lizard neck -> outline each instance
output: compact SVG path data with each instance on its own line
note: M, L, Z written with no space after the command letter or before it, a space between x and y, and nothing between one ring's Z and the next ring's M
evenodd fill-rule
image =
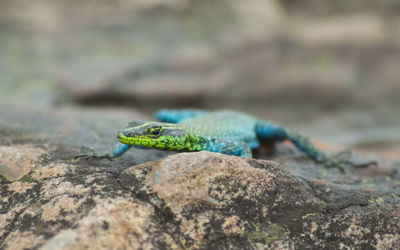
M208 146L209 140L206 138L196 135L192 133L188 133L188 141L186 146L186 150L189 151L197 151L206 150L207 146Z

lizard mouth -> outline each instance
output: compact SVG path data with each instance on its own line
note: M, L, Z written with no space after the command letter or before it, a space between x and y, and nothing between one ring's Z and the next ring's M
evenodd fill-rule
M122 131L118 131L117 137L119 141L119 139L126 139L127 139L127 138Z
M132 137L131 135L127 136L123 131L119 131L117 137L118 141L125 144L132 145L137 145L140 140L136 137Z
M133 136L128 136L123 133L125 132L119 131L117 137L119 142L123 143L123 144L139 146L147 147L152 148L164 148L164 145L160 143L156 140L148 138L149 137Z

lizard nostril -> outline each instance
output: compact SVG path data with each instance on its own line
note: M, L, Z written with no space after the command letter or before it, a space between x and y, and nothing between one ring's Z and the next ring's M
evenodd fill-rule
M118 130L117 138L121 138L123 136L123 132L119 131Z

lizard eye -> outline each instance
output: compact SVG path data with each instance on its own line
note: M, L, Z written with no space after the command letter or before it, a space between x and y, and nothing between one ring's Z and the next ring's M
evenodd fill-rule
M154 135L155 136L161 135L160 134L160 130L161 129L157 128L155 129L151 131L150 130L150 134Z

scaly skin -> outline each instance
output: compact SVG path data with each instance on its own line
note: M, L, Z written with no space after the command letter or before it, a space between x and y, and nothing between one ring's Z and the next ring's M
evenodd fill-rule
M134 124L130 123L126 129L119 131L118 136L118 142L129 145L173 151L196 151L205 150L205 146L204 144L205 140L187 130L183 127L178 125L169 123L136 121Z
M313 144L305 137L286 128L267 121L262 121L248 115L239 112L229 111L221 111L209 112L201 110L189 109L184 110L162 110L156 113L156 117L160 122L152 122L136 121L130 122L126 128L118 132L118 139L119 143L115 145L112 151L104 154L99 154L93 151L87 154L83 154L76 157L95 158L114 158L121 155L128 150L131 146L143 148L152 148L160 150L179 151L199 151L204 150L245 157L252 157L251 149L259 147L259 139L266 139L278 141L288 139L298 148L310 157L316 161L323 161L327 166L342 168L343 163L349 164L349 162L344 162L333 156L328 156L326 153L315 148Z

